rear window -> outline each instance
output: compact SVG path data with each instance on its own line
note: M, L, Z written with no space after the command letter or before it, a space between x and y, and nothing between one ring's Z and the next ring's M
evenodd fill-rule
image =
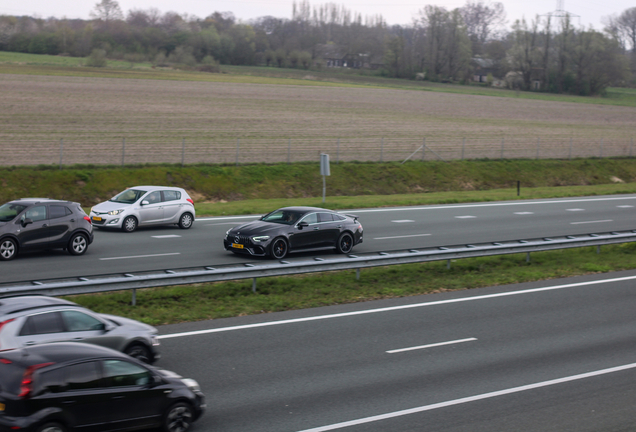
M72 214L71 210L66 207L67 206L57 205L51 205L49 208L50 214L49 218L51 219L64 217Z
M164 197L164 201L168 201L179 200L181 197L181 193L178 191L174 191L168 190L170 191L163 191Z
M63 323L59 312L52 312L48 313L45 313L29 316L20 332L20 336L55 333L62 332L64 331Z

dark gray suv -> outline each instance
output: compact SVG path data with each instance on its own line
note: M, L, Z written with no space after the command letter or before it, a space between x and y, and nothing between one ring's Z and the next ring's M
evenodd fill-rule
M93 240L93 229L91 221L82 208L79 203L74 202L41 198L24 198L6 203L0 207L0 260L9 260L14 258L19 251L51 249L60 248L68 250L71 255L83 255Z

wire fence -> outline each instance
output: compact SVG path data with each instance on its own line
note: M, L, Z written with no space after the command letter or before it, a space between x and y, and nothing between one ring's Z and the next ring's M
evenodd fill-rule
M57 141L24 142L0 145L3 155L0 161L1 166L40 165L56 165L60 167L78 164L109 165L168 164L234 164L319 162L321 153L329 154L332 163L355 161L366 162L381 162L415 160L504 159L555 159L625 157L632 157L634 152L634 139L603 139L584 141L569 139L529 138L454 138L424 138L344 138L328 140L324 139L259 139L239 138L232 140L203 141L199 138L184 138L179 142L160 142L131 138L116 140L93 139L89 140L61 139Z

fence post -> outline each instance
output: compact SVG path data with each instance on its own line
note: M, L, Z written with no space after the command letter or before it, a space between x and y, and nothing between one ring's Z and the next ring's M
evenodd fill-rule
M380 151L381 149L380 156L380 162L383 162L383 138L381 138L381 147Z
M182 167L184 166L185 154L185 138L182 138L182 164L181 162Z
M123 138L122 141L122 167L124 167L125 161L125 138Z
M422 161L426 160L425 159L425 154L426 148L425 141L426 143L426 138L423 138L422 153Z
M289 137L288 142L288 148L287 163L290 164L291 162L290 156L291 150L291 140Z
M632 153L633 143L634 139L632 137L630 145L629 156L632 157Z
M602 158L603 156L603 138L601 138L600 145L600 152L599 157Z
M504 138L502 138L501 145L501 158L503 161L504 157Z
M336 164L340 163L339 162L339 156L340 142L340 138L338 138L337 141L337 147Z
M462 141L461 158L462 161L464 158L465 142L465 138L463 138Z
M570 161L572 158L572 149L573 141L571 136L570 140L569 157Z
M537 141L536 158L537 159L539 159L540 140L540 138L538 138Z
M240 138L237 138L236 153L236 166L238 166L239 162L239 152L240 142Z
M60 154L59 169L62 169L63 159L63 139L64 138L60 139Z

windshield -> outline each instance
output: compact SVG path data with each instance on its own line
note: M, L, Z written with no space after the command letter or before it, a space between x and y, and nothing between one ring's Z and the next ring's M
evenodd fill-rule
M0 207L0 222L8 222L12 220L27 207L19 204L7 203Z
M147 191L131 189L129 189L122 192L108 201L120 203L132 204L140 199Z
M284 224L288 225L292 225L298 221L303 214L302 212L287 210L277 210L267 215L263 216L262 221Z

